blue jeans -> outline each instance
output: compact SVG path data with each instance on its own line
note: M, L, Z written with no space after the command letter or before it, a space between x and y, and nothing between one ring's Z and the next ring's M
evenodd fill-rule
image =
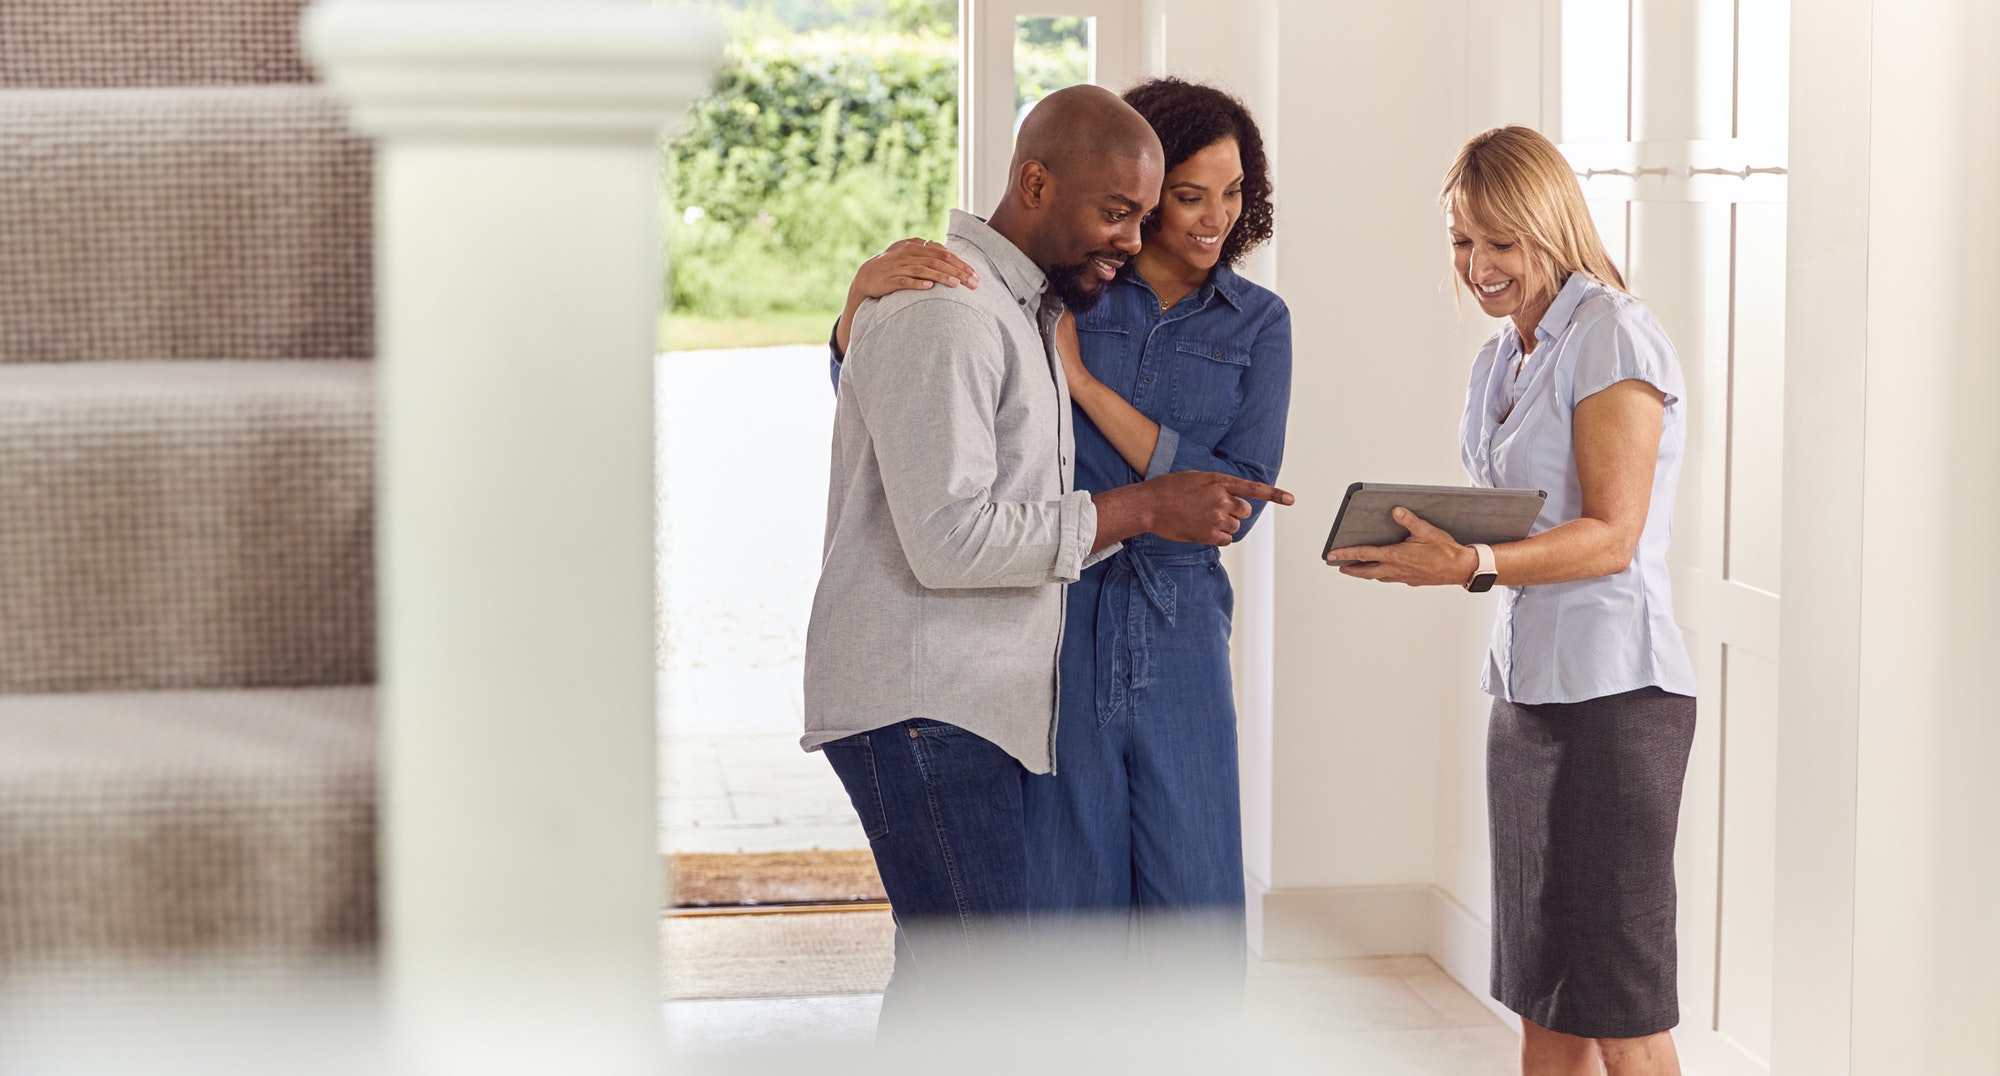
M1023 766L995 744L955 726L927 719L914 719L826 743L822 750L847 791L867 835L897 922L896 961L884 1005L885 1028L923 994L942 1000L994 981L991 969L1016 959L1015 945L1025 921L1027 858L1022 799Z
M1030 776L1025 791L1031 912L1038 932L1047 918L1133 919L1145 940L1149 926L1174 928L1192 957L1242 966L1245 904L1237 744L1228 648L1234 593L1214 551L1149 553L1143 540L1087 572L1069 588L1062 654L1056 776Z

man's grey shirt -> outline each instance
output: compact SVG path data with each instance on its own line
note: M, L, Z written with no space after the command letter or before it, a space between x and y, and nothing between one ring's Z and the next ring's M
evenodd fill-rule
M1074 447L1069 394L1052 340L1062 305L1048 293L1046 276L1024 253L972 214L952 213L947 246L979 273L980 287L900 291L862 304L854 319L838 392L822 570L809 623L805 663L805 749L912 718L929 718L964 728L1000 746L1034 773L1053 770L1058 660L1065 584L1117 547L1091 553L1097 517L1089 492L1072 490Z

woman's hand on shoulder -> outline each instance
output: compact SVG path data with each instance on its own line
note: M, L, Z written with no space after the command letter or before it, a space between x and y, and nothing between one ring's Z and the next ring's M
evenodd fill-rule
M881 253L863 263L852 282L844 307L836 323L833 340L833 356L836 362L843 359L849 345L853 319L859 307L866 299L884 296L900 290L929 290L939 283L952 287L977 288L978 273L942 244L914 236L893 243Z
M1079 386L1089 386L1095 379L1081 360L1080 338L1077 331L1074 314L1066 309L1058 321L1056 333L1056 345L1063 367L1065 378L1073 395Z
M860 267L850 289L850 299L856 302L862 299L883 296L900 290L933 288L936 284L977 288L978 272L943 245L926 239L913 237L895 242Z
M1358 578L1417 586L1440 585L1463 585L1469 582L1478 565L1477 553L1468 546L1460 545L1447 533L1433 526L1406 508L1398 507L1391 512L1394 520L1411 532L1404 542L1388 546L1345 547L1328 551L1327 561L1361 561L1339 568L1342 574Z

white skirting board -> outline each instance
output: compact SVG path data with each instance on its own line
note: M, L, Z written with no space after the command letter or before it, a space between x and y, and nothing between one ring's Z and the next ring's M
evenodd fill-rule
M1518 1029L1518 1017L1489 996L1491 926L1441 889L1429 884L1322 888L1269 888L1249 878L1248 918L1251 949L1266 960L1310 960L1425 954L1505 1022Z
M1442 969L1511 1028L1519 1029L1519 1017L1490 996L1491 954L1491 924L1443 890L1428 886L1430 901L1430 925L1426 952Z

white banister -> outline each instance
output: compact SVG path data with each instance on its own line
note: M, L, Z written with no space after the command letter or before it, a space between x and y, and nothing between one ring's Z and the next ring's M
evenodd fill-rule
M710 81L722 35L706 17L637 3L320 0L305 17L305 45L359 130L376 138L376 270L380 403L379 555L383 729L384 977L397 1039L412 1072L657 1072L660 873L655 822L651 354L660 286L658 136Z

